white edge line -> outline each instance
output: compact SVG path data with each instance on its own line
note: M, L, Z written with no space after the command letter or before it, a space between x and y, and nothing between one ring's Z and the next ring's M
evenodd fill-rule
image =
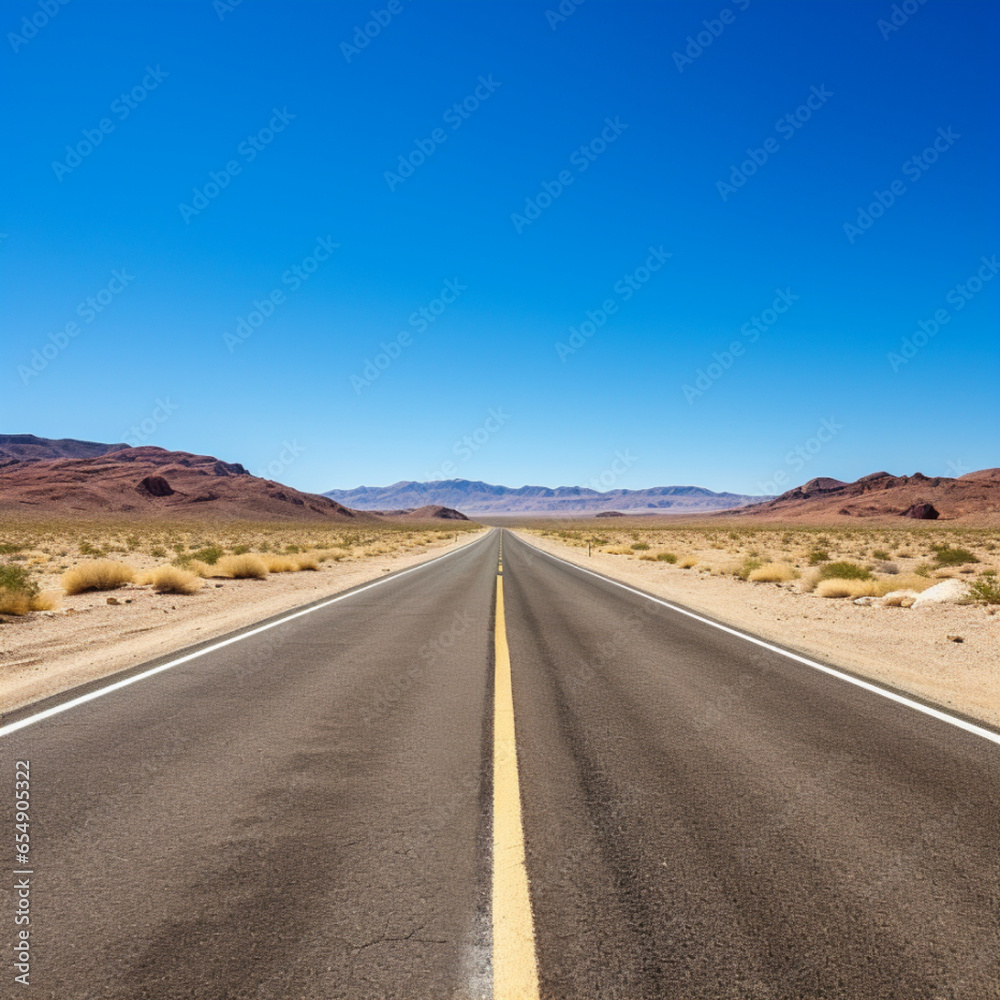
M350 598L367 590L429 566L468 548L482 539L476 539L430 560L369 583L316 605L291 613L281 618L144 671L54 706L0 728L0 738L38 722L59 714L172 668L263 632L297 618L325 608L340 601Z
M754 636L712 620L680 606L656 597L599 573L587 569L535 546L519 535L514 536L536 552L592 576L727 633L876 694L1000 745L1000 734L979 726L971 722L831 667L791 652Z

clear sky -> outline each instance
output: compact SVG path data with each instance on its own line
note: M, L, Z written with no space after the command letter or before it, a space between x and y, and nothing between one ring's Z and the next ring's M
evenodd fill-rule
M448 475L511 485L697 486L756 493L824 474L849 479L877 470L949 475L997 464L1000 306L998 201L997 4L982 2L583 2L354 2L17 0L2 7L4 103L0 431L142 443L214 455L310 491Z

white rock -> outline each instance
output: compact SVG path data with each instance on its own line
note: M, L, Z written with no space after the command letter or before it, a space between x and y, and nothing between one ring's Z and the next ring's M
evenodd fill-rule
M945 603L958 603L968 598L969 594L967 584L963 581L956 579L946 579L919 594L914 603L913 607L918 608L925 605Z

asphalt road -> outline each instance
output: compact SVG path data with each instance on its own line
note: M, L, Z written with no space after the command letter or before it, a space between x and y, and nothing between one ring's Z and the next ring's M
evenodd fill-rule
M3 936L0 995L52 1000L400 998L426 1000L493 996L494 627L499 531L455 553L3 735ZM540 997L556 999L737 998L741 1000L985 1000L1000 996L1000 746L555 561L504 532L503 583L524 848ZM15 983L14 768L30 759L30 987Z

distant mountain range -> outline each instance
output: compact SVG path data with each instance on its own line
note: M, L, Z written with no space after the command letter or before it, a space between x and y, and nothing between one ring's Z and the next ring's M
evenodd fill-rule
M637 490L615 490L604 492L577 486L552 488L537 486L514 488L461 479L427 482L402 481L385 487L360 487L348 490L331 490L322 495L357 510L382 510L440 505L457 509L470 516L489 514L559 513L563 514L596 513L608 510L655 513L697 514L741 507L771 498L723 492L717 493L697 486L668 486Z

